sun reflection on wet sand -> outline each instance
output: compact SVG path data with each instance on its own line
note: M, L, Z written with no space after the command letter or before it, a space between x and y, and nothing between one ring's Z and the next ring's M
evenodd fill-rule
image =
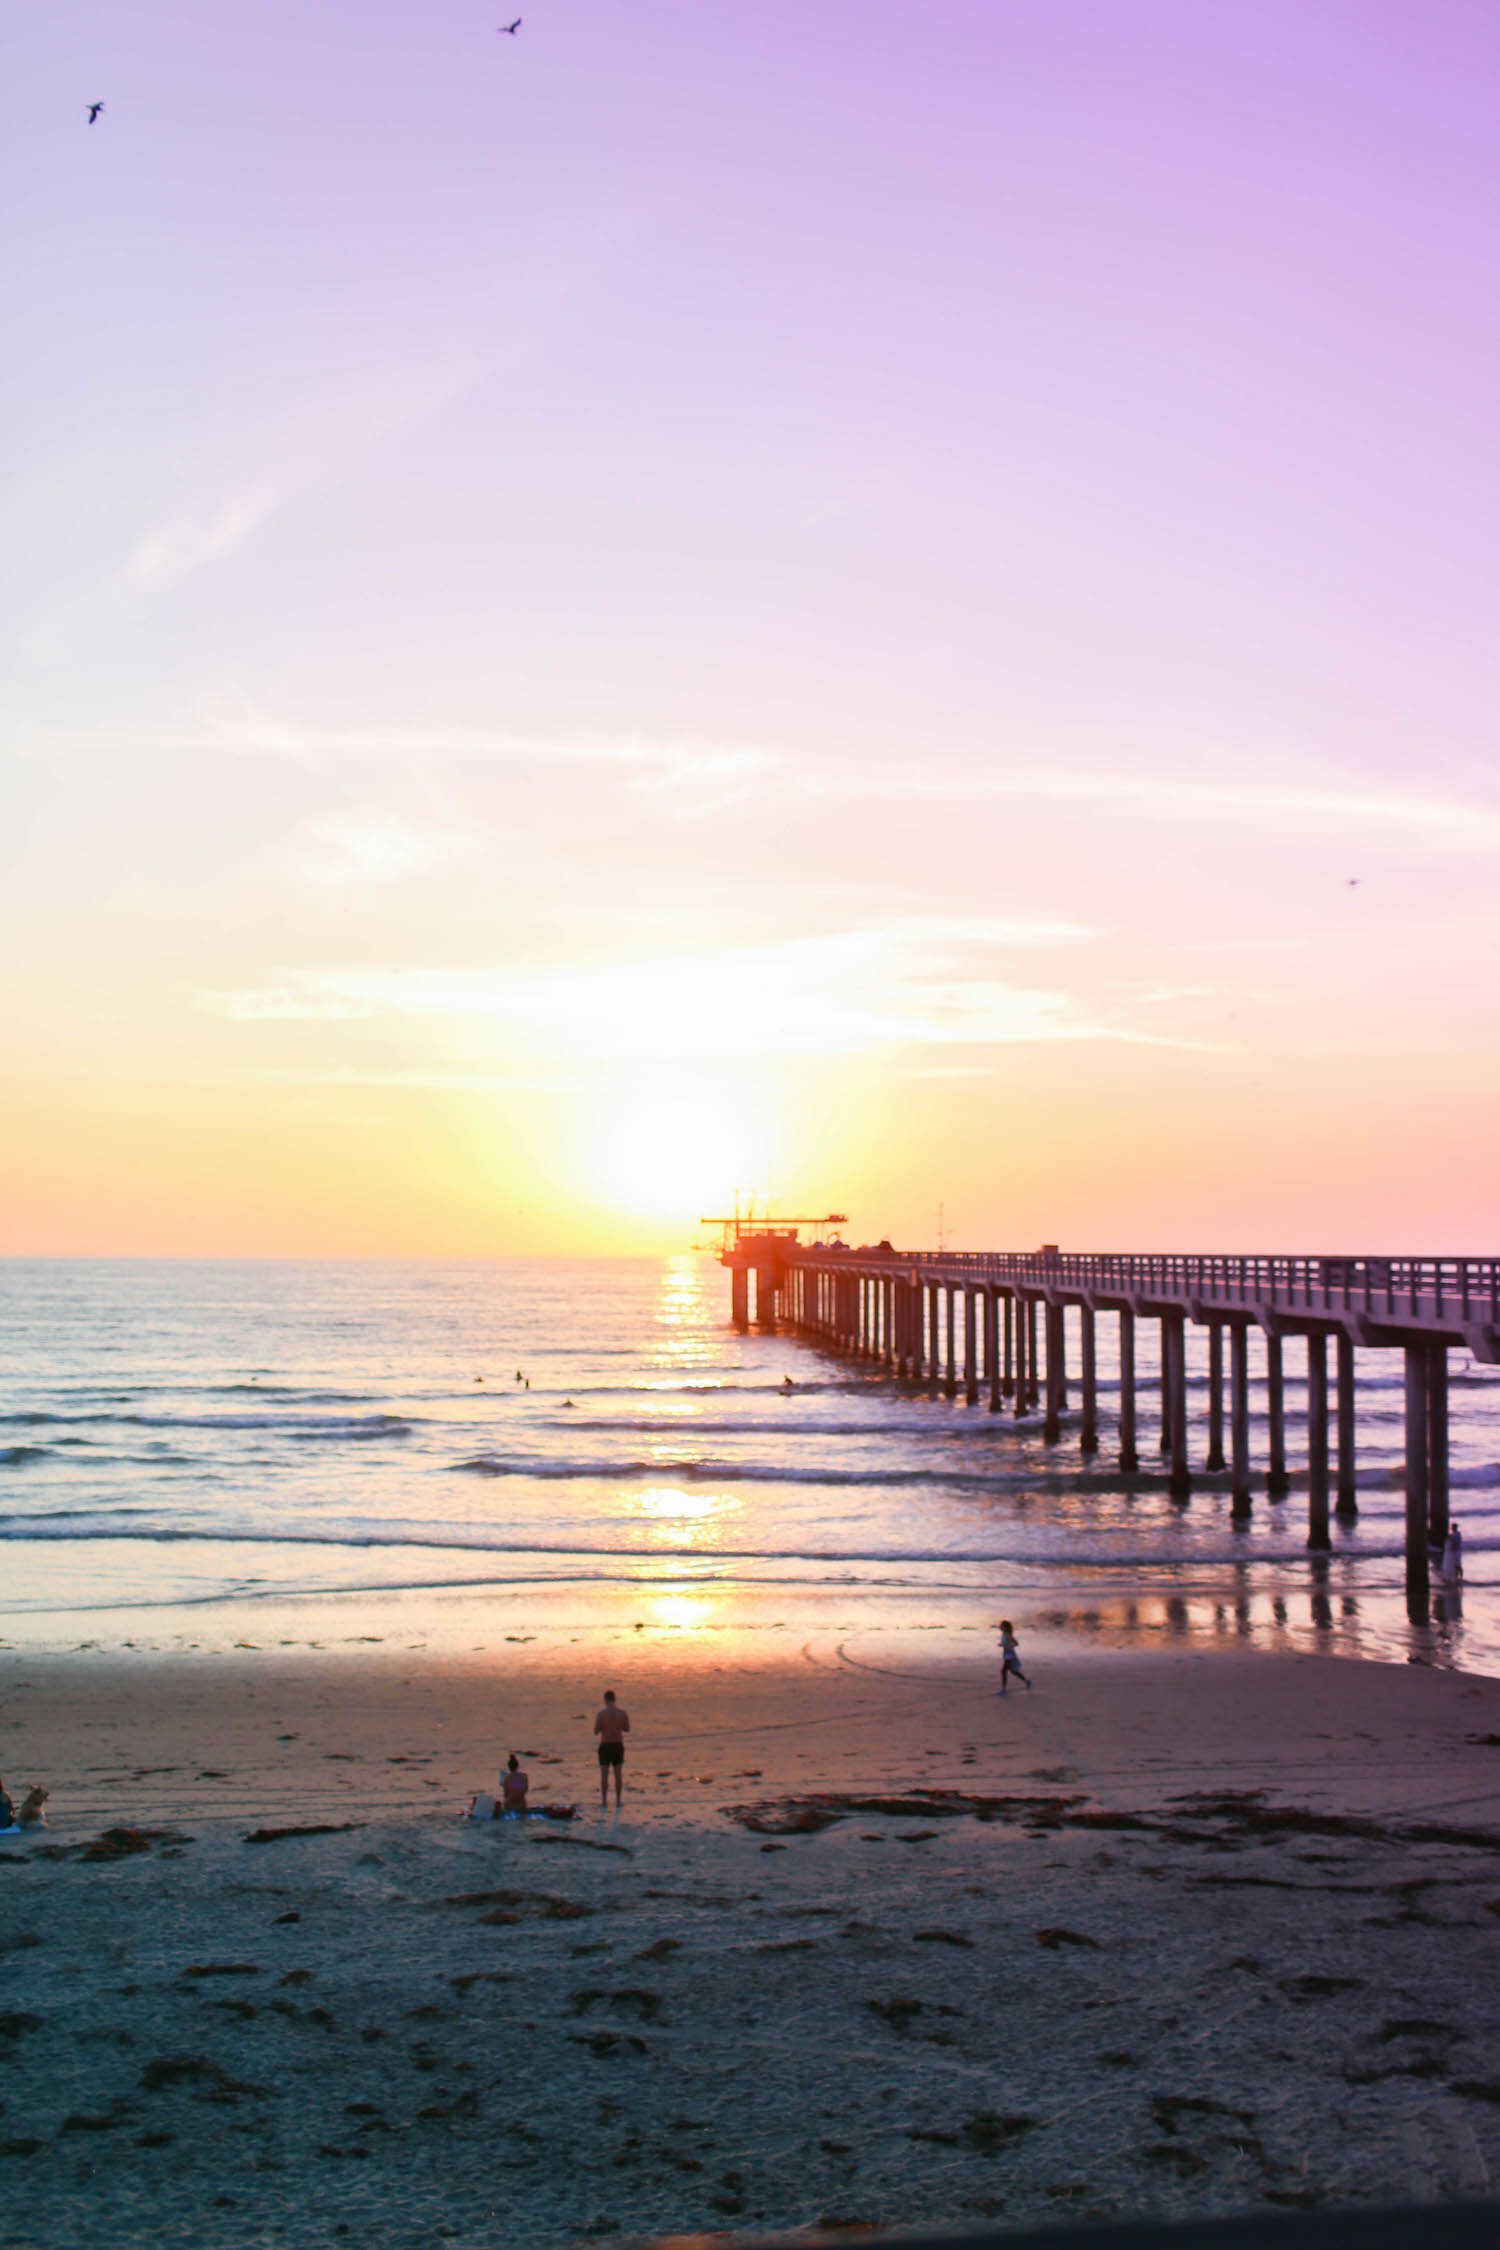
M726 1622L724 1596L715 1591L685 1591L675 1587L652 1592L648 1598L649 1617L647 1623L657 1629L695 1635L717 1633Z

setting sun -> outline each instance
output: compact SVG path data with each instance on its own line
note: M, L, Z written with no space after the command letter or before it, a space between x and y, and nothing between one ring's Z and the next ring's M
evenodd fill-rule
M753 1186L761 1153L757 1124L738 1100L697 1089L630 1096L612 1105L594 1137L590 1169L604 1200L628 1215L676 1219L691 1228L700 1216L732 1208L736 1192Z

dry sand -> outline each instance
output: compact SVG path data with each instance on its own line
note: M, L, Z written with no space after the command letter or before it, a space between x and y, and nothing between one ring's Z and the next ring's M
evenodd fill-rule
M852 1636L751 1663L654 1644L580 1646L544 1636L463 1659L356 1647L329 1658L6 1654L0 1661L0 1763L9 1783L53 1787L51 1831L0 1846L0 2242L298 2243L548 2244L703 2228L1157 2214L1488 2195L1500 2157L1500 1683L1422 1669L1215 1650L1122 1655L1026 1638L1037 1691L998 1700L992 1664L914 1651L915 1636ZM455 1809L516 1748L541 1795L579 1799L586 1817L570 1827L463 1824ZM634 1716L624 1819L599 1821L589 1726L601 1686L614 1683ZM89 1841L123 1826L157 1833L125 1857L91 1855ZM337 1832L247 1842L254 1829L326 1825ZM759 1804L758 1829L725 1811Z

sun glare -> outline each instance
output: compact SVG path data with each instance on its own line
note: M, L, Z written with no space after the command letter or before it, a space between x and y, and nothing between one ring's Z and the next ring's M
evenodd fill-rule
M603 1198L629 1215L677 1220L692 1228L700 1217L732 1208L736 1187L754 1179L754 1133L738 1107L726 1096L686 1092L627 1098L611 1105L595 1136L591 1170Z

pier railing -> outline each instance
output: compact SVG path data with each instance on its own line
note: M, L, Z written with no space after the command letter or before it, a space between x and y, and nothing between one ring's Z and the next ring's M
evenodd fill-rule
M1500 1259L1410 1255L1018 1253L870 1250L807 1244L791 1252L788 1263L915 1268L930 1277L951 1273L956 1281L987 1282L1043 1290L1116 1291L1140 1295L1159 1294L1237 1306L1260 1303L1291 1312L1363 1312L1375 1319L1453 1319L1500 1324Z

